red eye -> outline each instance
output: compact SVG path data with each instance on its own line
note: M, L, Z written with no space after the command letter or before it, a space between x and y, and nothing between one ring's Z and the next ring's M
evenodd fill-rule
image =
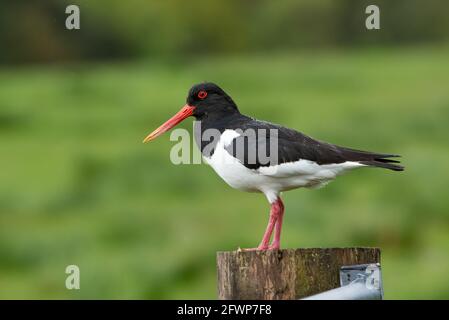
M207 92L203 90L202 90L198 92L198 95L197 95L199 99L205 99L207 96Z

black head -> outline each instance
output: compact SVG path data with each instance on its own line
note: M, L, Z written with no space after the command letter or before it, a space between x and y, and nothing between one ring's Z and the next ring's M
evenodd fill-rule
M201 120L205 119L210 120L215 120L227 117L227 116L239 114L237 107L231 98L218 86L212 83L201 83L193 86L190 90L187 99L187 103L181 110L151 133L144 139L144 143L152 140L169 130L188 117L193 116L197 119Z
M224 92L219 86L213 83L201 83L193 86L190 90L186 100L187 104L196 107L192 114L196 119L222 117L229 114L239 113L238 109L236 105L229 95Z

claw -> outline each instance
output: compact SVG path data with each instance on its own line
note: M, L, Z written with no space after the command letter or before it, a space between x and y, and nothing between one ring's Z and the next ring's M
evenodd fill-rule
M238 252L239 251L247 252L254 251L265 251L269 249L269 247L267 246L260 246L256 248L239 248Z
M268 250L279 250L280 248L280 243L272 243L268 248Z

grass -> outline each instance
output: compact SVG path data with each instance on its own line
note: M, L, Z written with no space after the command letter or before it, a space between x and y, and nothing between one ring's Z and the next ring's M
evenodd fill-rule
M0 298L209 298L215 298L215 252L256 245L262 235L268 215L268 205L262 195L239 192L228 187L205 165L174 165L169 162L170 143L168 134L145 146L141 139L180 108L191 85L204 80L216 81L231 94L243 113L298 129L320 139L356 148L402 154L406 170L403 174L382 170L358 170L319 190L298 190L285 193L286 212L283 247L378 246L382 248L382 265L386 298L449 298L449 211L448 188L449 150L447 146L449 111L449 46L416 48L337 51L322 53L278 53L268 56L218 57L171 65L148 62L61 67L5 68L0 71ZM81 291L65 290L65 266L77 264L81 270ZM182 127L192 129L189 120Z

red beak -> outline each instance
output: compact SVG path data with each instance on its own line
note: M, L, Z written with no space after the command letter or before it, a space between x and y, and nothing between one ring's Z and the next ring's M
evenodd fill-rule
M143 141L145 143L150 141L154 139L175 126L181 122L188 117L192 115L195 108L194 106L189 106L191 105L186 104L181 110L159 127L146 137Z

